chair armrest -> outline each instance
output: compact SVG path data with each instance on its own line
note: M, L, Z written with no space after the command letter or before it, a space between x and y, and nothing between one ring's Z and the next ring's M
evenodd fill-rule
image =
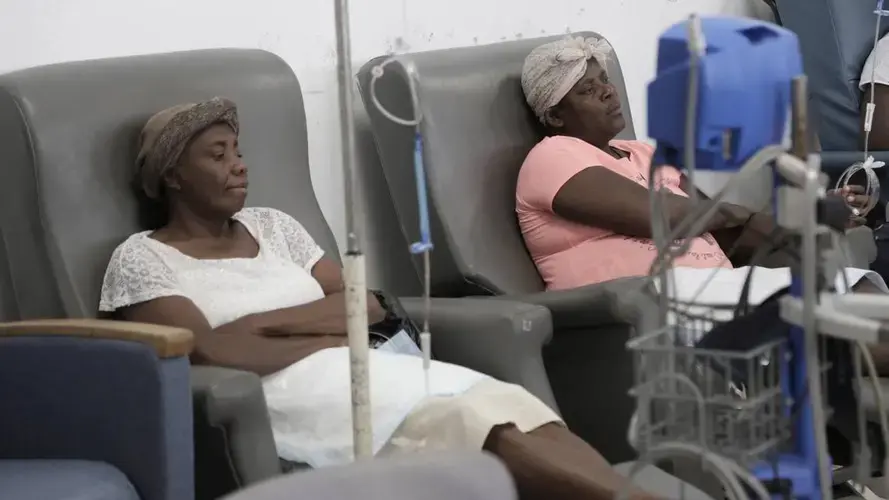
M283 477L228 496L219 500L293 500L297 498L351 500L361 499L374 500L388 499L465 500L518 500L514 482L507 469L497 458L479 451L451 452L440 451L432 453L421 453L359 461L342 467L327 467Z
M260 378L252 373L226 368L207 366L192 366L191 371L191 387L194 409L196 436L198 443L198 481L201 487L214 481L218 477L199 477L206 471L207 475L230 462L237 487L242 487L280 474L281 470ZM224 439L225 449L219 450L220 446L205 441ZM224 460L220 463L218 454L225 454ZM207 456L204 452L217 454L217 456ZM205 444L210 445L205 449L201 448Z
M511 301L480 298L432 298L430 317L433 351L438 359L476 370L504 381L522 386L558 412L542 360L542 347L551 340L552 328L550 313L543 307ZM401 298L401 302L407 313L416 323L421 323L424 315L423 298Z
M0 324L0 399L4 402L0 416L0 458L37 459L81 459L111 464L127 476L144 500L172 500L192 498L194 493L194 472L192 402L189 392L189 368L187 355L193 345L191 331L176 328L102 320L42 320Z
M651 313L656 295L648 277L639 277L612 281L574 289L513 296L506 298L543 305L551 311L554 331L553 340L544 353L548 376L565 421L569 428L597 449L612 463L634 459L635 452L626 441L627 425L636 405L628 393L634 381L632 356L625 344L636 331L646 331L646 325L658 318Z
M189 355L193 347L193 333L186 329L152 324L96 319L41 319L6 323L0 323L0 336L61 336L130 341L145 344L152 348L159 358L173 358Z
M546 307L552 313L553 329L557 331L572 328L586 328L619 324L633 324L637 316L631 307L626 307L631 304L624 300L629 296L644 292L650 285L650 279L646 277L636 277L619 279L597 284L567 290L549 291L530 294L503 296L508 300L538 305Z

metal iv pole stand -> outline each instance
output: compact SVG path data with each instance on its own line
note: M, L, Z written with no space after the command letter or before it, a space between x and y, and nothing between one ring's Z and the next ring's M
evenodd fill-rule
M826 426L818 342L819 337L816 313L819 291L819 273L821 257L817 238L818 230L815 208L819 195L820 157L811 153L808 140L807 77L798 75L792 82L792 128L793 154L809 164L803 188L807 208L801 230L801 273L792 277L791 294L802 298L802 324L791 329L793 357L793 368L796 372L792 397L799 409L795 424L796 451L812 472L821 500L832 500L830 463L826 438Z
M344 272L347 324L350 359L352 418L353 428L353 446L355 459L371 458L373 454L368 357L369 353L366 280L365 263L355 223L355 143L353 104L352 66L348 0L335 0L338 94L340 117L341 145L345 194L347 249L344 259Z

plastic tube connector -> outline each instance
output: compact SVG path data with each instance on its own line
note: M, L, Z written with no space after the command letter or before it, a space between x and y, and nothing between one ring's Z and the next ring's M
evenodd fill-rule
M430 252L435 246L430 242L426 242L420 241L419 242L415 242L410 245L409 250L411 254L421 254L426 252Z

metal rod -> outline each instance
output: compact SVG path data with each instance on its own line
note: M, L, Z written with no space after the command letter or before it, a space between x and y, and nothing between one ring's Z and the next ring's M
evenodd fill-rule
M350 39L349 0L335 0L337 63L337 77L340 118L341 152L344 170L343 174L345 193L347 253L361 253L355 218L354 202L357 198L353 179L357 177L355 170L355 157L356 143L354 127L353 98L353 84Z
M792 81L791 94L792 101L791 114L791 129L792 151L793 155L802 160L807 161L810 151L808 124L807 91L807 84L805 75L796 78Z
M345 295L350 359L351 395L354 455L356 459L373 457L372 418L370 392L367 299L365 264L355 223L355 202L357 198L354 181L356 176L352 67L350 40L349 7L348 0L337 0L335 4L338 92L340 115L341 149L344 172L344 196L346 217L347 249L344 259Z
M816 311L817 306L819 257L815 208L819 194L820 184L820 159L816 156L810 155L807 132L807 79L803 74L792 81L792 118L793 150L794 154L808 159L810 167L804 188L808 207L802 229L802 260L801 264L803 312L804 350L808 388L808 402L811 406L811 419L812 429L803 429L814 433L815 450L801 450L815 453L817 457L818 475L822 499L829 500L832 496L832 474L829 461L825 430L826 426L818 349L818 338Z

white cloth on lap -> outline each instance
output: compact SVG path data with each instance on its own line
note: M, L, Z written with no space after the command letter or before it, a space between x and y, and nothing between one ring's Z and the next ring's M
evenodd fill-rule
M350 386L349 349L345 347L322 350L276 374L263 378L263 385L279 455L288 460L305 463L314 467L345 464L353 461ZM423 362L421 357L371 350L369 363L370 374L373 439L373 450L375 454L382 448L411 411L426 398ZM440 397L462 394L488 376L459 366L433 361L430 367L430 395Z

